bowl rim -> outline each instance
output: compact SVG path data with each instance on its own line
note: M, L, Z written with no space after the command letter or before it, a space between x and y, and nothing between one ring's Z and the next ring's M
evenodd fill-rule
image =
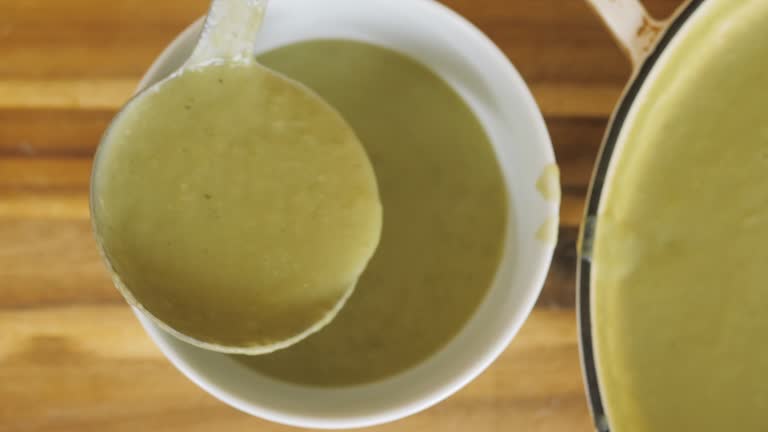
M138 310L134 309L135 314L154 342L178 370L204 390L225 403L242 411L276 422L293 426L327 429L367 427L400 419L424 410L450 396L470 382L486 369L504 350L530 315L544 283L554 254L554 243L536 259L536 268L532 271L531 286L525 288L525 301L521 304L519 314L509 320L504 333L483 355L483 360L466 369L450 382L431 390L430 395L414 403L389 409L372 415L327 418L323 417L290 415L259 406L253 402L241 400L209 380L179 356L174 348L165 341L166 334ZM492 56L492 60L507 68L504 72L522 95L521 103L537 121L531 126L539 142L535 143L554 164L555 159L551 141L542 115L527 85L507 57L482 31L456 12L434 0L398 0L404 4L425 6L453 21L456 27L481 41L486 49L485 55ZM178 35L154 61L140 83L140 88L150 82L162 77L162 62L199 33L202 19L198 19ZM558 220L559 202L547 211L553 219Z

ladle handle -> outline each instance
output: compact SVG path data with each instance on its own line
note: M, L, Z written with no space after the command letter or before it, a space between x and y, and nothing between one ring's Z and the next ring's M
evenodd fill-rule
M666 27L668 21L659 21L650 16L639 0L586 0L602 19L618 43L624 50L632 64L634 69L637 69L650 52L661 34Z
M213 0L204 23L200 38L192 54L186 63L187 66L207 63L216 60L232 60L242 62L248 62L253 61L253 48L267 5L267 0Z

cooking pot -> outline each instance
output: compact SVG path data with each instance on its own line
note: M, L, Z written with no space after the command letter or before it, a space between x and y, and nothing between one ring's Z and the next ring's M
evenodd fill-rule
M639 0L587 0L607 26L632 63L633 74L609 122L593 174L588 193L585 212L578 243L577 287L577 307L582 365L589 404L596 430L600 432L608 432L610 428L602 400L593 348L592 303L591 253L595 229L599 221L598 214L604 189L610 184L609 168L619 151L618 143L623 128L631 122L630 115L644 86L652 81L652 72L665 52L674 40L686 33L686 24L693 19L701 8L709 0L691 0L685 3L667 20L656 20L647 13Z

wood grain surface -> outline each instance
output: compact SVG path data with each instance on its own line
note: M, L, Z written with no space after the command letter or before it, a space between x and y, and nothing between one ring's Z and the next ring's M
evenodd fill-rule
M287 431L293 429L272 424L235 411L204 393L173 368L148 339L112 285L100 261L90 230L87 197L91 158L101 134L118 107L125 101L152 60L175 35L207 9L207 0L161 1L139 0L1 0L0 5L0 431ZM546 117L561 168L564 195L560 241L550 275L536 310L512 344L491 368L461 392L428 411L371 431L563 431L574 432L591 430L579 367L574 305L575 239L589 176L608 117L630 73L629 65L600 23L582 0L452 0L444 2L478 25L503 49L530 85ZM650 11L661 18L678 6L681 0L647 0Z

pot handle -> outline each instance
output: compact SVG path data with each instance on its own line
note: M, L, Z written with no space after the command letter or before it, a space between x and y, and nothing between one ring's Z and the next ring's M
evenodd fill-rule
M586 0L602 19L631 61L634 69L637 69L650 52L658 38L666 26L666 22L656 20L650 16L639 0Z

